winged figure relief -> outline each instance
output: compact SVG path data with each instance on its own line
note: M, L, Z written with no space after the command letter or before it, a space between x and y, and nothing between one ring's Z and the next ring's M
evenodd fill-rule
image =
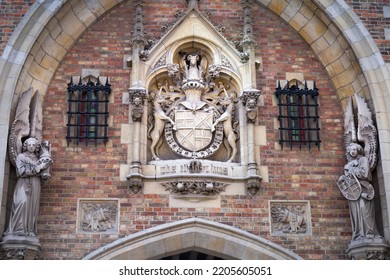
M4 234L3 242L21 242L20 238L25 238L24 242L37 243L37 219L39 207L39 201L42 181L50 177L50 168L52 162L50 143L42 140L42 105L39 93L31 88L21 94L16 110L16 114L9 133L9 155L10 161L15 168L18 179L15 187L11 212L8 228Z
M380 237L377 228L375 220L375 212L373 199L375 192L373 187L370 182L372 179L372 172L376 166L377 162L377 151L378 147L377 138L377 131L372 120L372 115L364 98L355 93L355 98L357 110L357 116L355 118L351 96L349 99L344 118L344 132L343 139L346 151L346 156L347 162L344 167L344 173L337 182L338 187L344 196L349 202L349 207L352 224L352 240L369 239ZM357 127L355 122L357 119Z

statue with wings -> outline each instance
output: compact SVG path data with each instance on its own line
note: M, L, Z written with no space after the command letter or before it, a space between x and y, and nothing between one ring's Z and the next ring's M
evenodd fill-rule
M52 163L51 150L49 142L42 140L42 105L38 91L34 92L31 88L21 94L17 107L15 118L10 129L9 142L9 157L12 164L16 169L16 174L18 178L14 192L11 214L8 227L3 237L2 243L26 243L39 244L37 233L37 221L39 208L41 187L42 182L50 177L50 172L49 168Z
M346 150L346 156L347 162L344 168L344 175L340 176L337 184L344 197L348 199L352 224L352 240L371 239L379 236L375 220L375 212L373 199L375 194L374 189L370 182L372 179L372 172L376 166L377 160L377 131L373 123L371 113L363 97L355 94L355 98L357 107L358 114L357 118L358 124L356 128L355 124L355 120L353 112L352 98L350 97L345 113L344 126L344 143Z

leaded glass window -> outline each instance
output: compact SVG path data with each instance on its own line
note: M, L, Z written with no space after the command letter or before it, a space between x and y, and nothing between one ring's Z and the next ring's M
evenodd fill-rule
M106 144L108 140L108 109L109 97L111 90L111 86L109 83L107 77L105 84L101 83L99 77L93 82L90 77L84 84L80 76L79 82L77 84L73 83L73 77L68 85L68 108L67 137L66 137L68 145L72 142L77 145L80 143L85 143L85 145L92 143L96 145L100 143Z
M278 119L279 123L279 143L282 148L286 145L291 148L296 147L301 148L306 145L309 149L314 145L319 148L320 142L320 133L318 109L318 95L319 93L314 82L313 88L309 90L306 81L304 85L297 82L293 85L287 82L286 86L282 88L279 80L275 94L277 98L279 111Z

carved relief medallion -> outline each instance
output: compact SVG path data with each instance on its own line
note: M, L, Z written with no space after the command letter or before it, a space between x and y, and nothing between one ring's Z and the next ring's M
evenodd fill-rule
M77 225L79 233L99 233L114 234L118 233L119 227L119 201L117 200L101 199L103 200L85 199L79 199L78 216L78 220Z
M280 235L291 234L295 235L304 234L311 234L310 206L308 201L270 201L270 210L271 233L274 235Z

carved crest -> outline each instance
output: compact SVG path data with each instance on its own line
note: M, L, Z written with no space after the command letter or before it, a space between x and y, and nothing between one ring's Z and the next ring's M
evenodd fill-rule
M341 176L337 183L338 186L343 196L349 200L358 200L362 192L362 188L360 183L356 178L355 176Z
M175 113L175 119L176 127L175 136L179 144L186 149L194 152L205 148L211 143L213 135L211 129L213 122L213 112L202 112L202 111L194 113L188 110L176 110Z
M227 141L229 161L233 161L237 151L236 144L238 137L233 125L234 113L235 94L228 94L224 84L220 81L218 87L212 80L219 75L221 67L217 65L209 64L205 55L201 51L187 52L181 51L178 63L167 65L168 73L172 78L173 86L167 80L158 83L159 93L151 93L153 104L153 117L150 121L149 135L152 140L150 151L153 159L159 160L158 149L161 145L164 138L162 134L164 131L165 141L174 153L185 158L206 158L211 156L219 149L225 137Z

